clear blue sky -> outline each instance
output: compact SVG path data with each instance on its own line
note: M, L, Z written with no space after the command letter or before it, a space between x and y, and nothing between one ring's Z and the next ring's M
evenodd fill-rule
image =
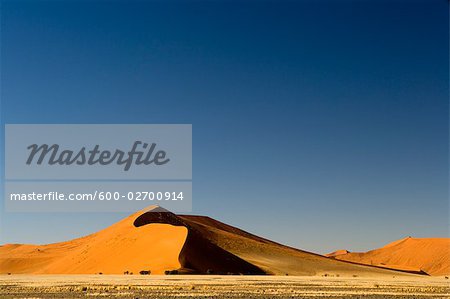
M193 213L207 215L279 242L321 253L340 248L366 250L408 235L419 237L448 237L449 217L448 185L449 115L449 45L448 1L442 0L405 1L262 1L135 1L57 1L51 2L1 1L1 123L191 123L193 127ZM94 232L121 219L126 214L13 214L2 211L0 243L44 243L64 240Z

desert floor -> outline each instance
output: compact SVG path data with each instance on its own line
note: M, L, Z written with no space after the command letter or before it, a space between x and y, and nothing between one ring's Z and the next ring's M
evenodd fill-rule
M450 298L450 281L442 277L406 278L394 277L390 279L365 278L319 277L267 276L188 276L178 275L174 276L102 275L0 275L0 298L76 298L89 297L118 298L183 298L187 297L198 298L363 298Z

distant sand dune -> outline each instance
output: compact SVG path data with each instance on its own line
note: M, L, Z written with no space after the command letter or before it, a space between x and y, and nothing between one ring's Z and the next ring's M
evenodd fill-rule
M408 237L388 244L381 248L361 253L353 253L346 251L338 251L326 255L335 259L370 265L375 265L387 268L414 271L422 271L434 276L445 275L450 275L450 238L416 238Z
M130 216L103 230L85 237L65 242L43 245L32 245L10 244L0 246L0 273L59 274L122 274L127 271L136 274L143 270L156 274L162 274L167 270L178 269L178 273L223 274L260 274L293 275L352 276L361 277L411 275L405 273L340 261L282 245L246 232L208 217L196 216L176 215L159 207L153 206Z

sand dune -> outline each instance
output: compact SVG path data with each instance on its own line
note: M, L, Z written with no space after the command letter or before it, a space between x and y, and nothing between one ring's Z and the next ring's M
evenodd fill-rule
M337 251L326 256L336 259L370 265L375 265L387 268L414 271L422 271L430 275L438 276L450 274L450 238L416 238L408 237L388 244L381 248L361 253L353 253L346 251Z
M405 273L340 261L282 245L246 232L208 217L198 216L176 215L161 208L154 206L130 216L103 230L85 237L65 242L43 245L32 245L10 244L0 246L0 273L65 274L121 274L127 271L136 274L143 270L150 270L152 274L161 274L168 270L178 269L179 273L242 274L307 275L365 277L411 275Z
M25 245L13 244L0 246L0 271L3 273L7 272L16 273L71 274L93 274L97 273L112 274L121 274L126 271L137 273L142 270L150 270L154 273L162 273L168 269L176 269L181 266L178 259L180 251L186 239L187 231L186 227L177 227L167 224L154 224L137 228L133 224L134 220L142 213L136 213L103 230L85 237L66 242L44 245Z

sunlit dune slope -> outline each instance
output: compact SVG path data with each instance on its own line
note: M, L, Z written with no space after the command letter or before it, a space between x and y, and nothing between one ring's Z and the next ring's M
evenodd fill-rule
M361 253L348 253L329 255L335 259L348 261L370 265L374 265L394 269L422 271L434 276L445 275L450 274L450 238L416 238L408 237L403 239L393 242L381 248Z
M153 224L140 227L136 227L132 224L141 211L128 217L103 230L85 237L65 242L45 245L23 245L13 244L0 246L0 273L51 273L59 274L68 273L91 274L97 273L110 274L121 274L127 271L137 273L142 270L150 270L154 273L162 273L166 270L175 269L181 267L178 258L187 236L187 228L165 224Z

